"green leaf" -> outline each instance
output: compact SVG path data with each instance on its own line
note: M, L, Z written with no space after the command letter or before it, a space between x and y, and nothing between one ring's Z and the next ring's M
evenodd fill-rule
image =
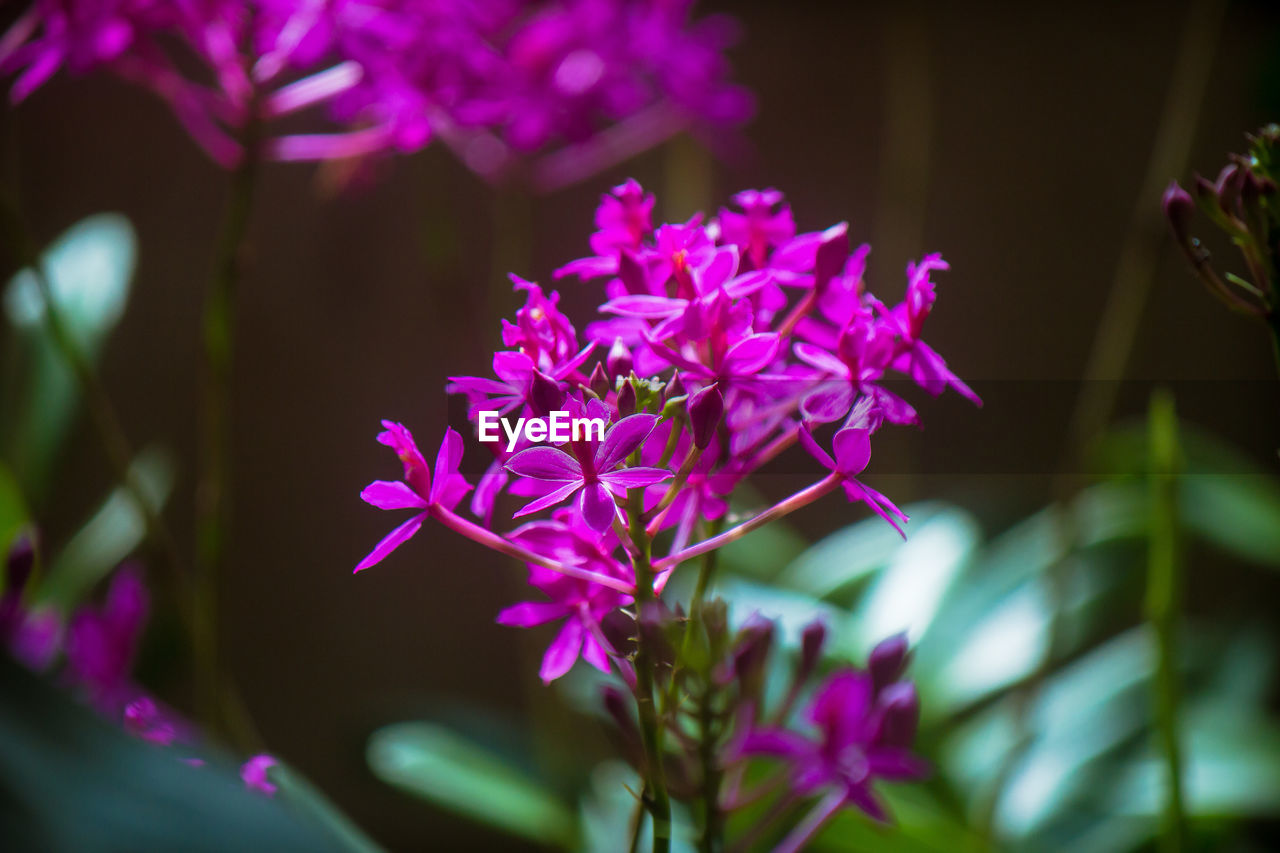
M374 774L387 783L477 821L499 827L509 833L547 844L570 847L576 838L575 820L566 805L548 791L545 785L499 759L494 754L446 727L424 722L391 724L371 735L366 757Z
M328 834L345 849L354 853L379 853L384 849L371 839L346 815L301 773L277 758L277 763L267 770L268 780L277 786L276 796L310 818L317 824L327 830Z
M990 845L979 835L946 809L922 786L885 786L880 794L893 818L891 826L875 822L853 807L846 808L835 817L814 842L813 849L823 851L884 851L888 853L976 853L990 849Z
M75 379L46 329L44 297L31 270L24 270L15 275L6 288L3 301L6 315L24 342L15 360L23 368L7 377L18 385L6 389L5 408L19 414L7 439L10 458L20 479L31 488L44 483L69 426L78 395ZM117 214L99 214L78 222L50 245L42 259L42 266L67 330L88 359L94 359L106 337L122 316L136 259L136 237L127 219Z
M238 775L235 762L219 754L203 753L204 766L194 767L181 760L194 754L181 747L161 748L130 736L8 658L0 654L0 816L5 850L75 851L79 853L116 853L120 851L186 851L206 853L234 850L280 850L342 853L342 847L279 800L247 790Z
M130 495L123 487L117 487L94 515L73 537L53 560L37 594L37 601L69 609L83 599L95 585L138 547L146 535L144 517ZM172 489L174 473L172 457L159 449L149 448L138 455L131 467L131 472L154 511L158 513Z
M777 578L777 584L819 598L841 599L856 584L867 579L878 570L889 564L904 546L903 539L893 528L876 516L858 522L834 533L805 550ZM927 526L934 517L952 510L943 504L927 503L905 507L912 520L908 526L908 541Z

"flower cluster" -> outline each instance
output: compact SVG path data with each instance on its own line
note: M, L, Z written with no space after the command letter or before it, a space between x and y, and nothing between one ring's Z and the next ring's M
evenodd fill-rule
M1163 209L1176 243L1207 290L1234 311L1262 320L1271 328L1277 362L1280 369L1280 242L1280 206L1277 201L1277 183L1280 179L1280 125L1272 124L1249 136L1250 148L1247 155L1234 155L1213 183L1197 174L1193 188L1195 199L1175 181L1170 184L1163 197ZM1220 230L1226 234L1240 253L1248 278L1229 272L1221 273L1215 267L1207 249L1190 233L1196 206Z
M818 690L808 717L820 730L817 742L787 730L789 709L816 666L822 631L809 636L792 694L771 725L763 723L762 663L772 643L772 625L754 622L733 635L721 608L703 599L714 563L703 558L694 599L672 608L662 596L675 569L838 490L901 531L908 518L886 497L862 481L875 433L885 425L918 423L917 411L887 383L898 375L936 396L949 387L977 404L978 398L920 336L935 299L934 274L948 267L937 254L908 265L905 295L897 304L882 303L865 285L867 246L851 249L846 224L801 234L780 192L742 191L718 215L653 226L654 197L630 180L602 198L588 255L556 271L556 278L601 283L600 315L581 332L561 310L559 294L512 276L525 304L504 325L491 376L453 376L446 390L463 397L479 439L485 414L536 419L560 412L602 428L546 443L530 431L487 445L494 457L473 486L462 476L463 438L449 428L432 473L406 428L388 420L378 440L394 448L405 468L403 480L373 482L361 496L376 508L416 511L356 566L359 572L383 559L430 519L527 564L530 584L542 597L504 609L497 621L522 628L557 621L561 625L542 662L541 677L550 683L580 659L604 673L616 672L634 693L641 730L669 730L677 745L710 739L721 758L709 765L695 749L662 756L661 735L633 738L648 785L680 796L707 797L722 809L718 767L762 752L782 756L794 765L794 795L831 791L830 812L849 802L883 818L869 787L873 778L914 778L923 768L907 754L917 709L914 689L899 681L906 661L905 638L896 638L875 652L869 673L838 671ZM825 470L812 485L730 526L730 498L745 478L796 444ZM681 709L702 702L713 724L696 734L683 731ZM512 518L547 514L500 533L505 495L520 500ZM605 703L624 731L637 727L612 693ZM651 805L656 823L662 822L660 795ZM668 778L656 782L652 768L664 764ZM458 510L468 493L471 521Z
M166 101L187 130L214 160L230 168L243 159L246 145L261 145L261 155L284 160L351 158L382 151L420 149L434 133L454 145L469 165L488 176L507 169L513 151L528 152L552 143L581 144L621 121L594 151L594 157L625 156L618 146L650 145L689 125L734 125L748 118L754 106L747 92L729 83L724 51L736 37L732 20L714 17L690 22L689 3L651 0L580 0L480 3L469 0L173 0L37 0L0 39L0 73L17 74L10 96L20 102L63 66L75 74L102 68L150 89ZM259 126L319 105L346 130L320 133L287 133L258 140ZM204 71L189 75L193 59Z

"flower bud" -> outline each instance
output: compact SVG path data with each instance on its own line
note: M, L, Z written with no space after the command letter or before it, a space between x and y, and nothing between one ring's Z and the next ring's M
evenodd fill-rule
M668 401L687 395L684 383L679 370L674 370L671 379L667 384L664 390L664 400Z
M696 447L701 450L709 446L715 435L724 413L724 399L715 382L691 394L688 401L688 411L692 438Z
M849 255L848 224L842 222L823 232L816 253L814 271L814 292L820 296L832 278L841 272Z
M738 647L734 653L733 662L734 673L741 685L742 693L747 696L756 696L763 687L765 667L774 636L774 627L772 623L763 619L748 622L743 629Z
M626 376L633 370L633 359L629 350L620 338L616 338L606 357L606 365L609 375L613 377Z
M879 732L877 740L880 744L905 748L910 746L915 736L919 720L919 701L915 686L907 682L898 682L887 687L879 698L882 714Z
M1226 212L1234 215L1238 204L1243 187L1245 172L1233 163L1224 167L1219 174L1215 187L1220 207Z
M636 413L637 401L636 391L634 386L630 379L624 379L618 392L616 405L618 410L619 417L626 417Z
M797 676L801 680L808 677L815 669L820 658L826 637L826 629L821 620L816 619L804 627L801 638L801 656Z
M1194 211L1194 203L1191 197L1176 181L1172 181L1165 192L1162 201L1163 211L1176 241L1181 245L1188 245L1190 241L1189 228Z
M599 398L603 398L606 396L610 386L609 377L601 363L597 363L588 380L588 388Z
M10 548L7 559L5 583L2 589L7 593L18 595L26 585L34 566L35 556L34 538L29 534L25 533L19 535Z
M872 678L874 691L879 692L898 680L905 671L909 657L909 650L907 637L904 631L880 642L870 653L868 666Z
M531 383L529 394L529 403L534 415L538 417L544 417L550 413L561 409L565 399L565 393L556 380L535 369Z

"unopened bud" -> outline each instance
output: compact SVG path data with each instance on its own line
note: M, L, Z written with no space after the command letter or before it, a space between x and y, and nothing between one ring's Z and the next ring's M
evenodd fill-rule
M909 657L909 648L906 633L899 633L880 642L870 653L868 666L873 682L873 689L877 692L897 681L905 671Z
M716 382L693 393L688 399L688 411L692 438L696 447L701 450L709 446L715 435L724 413L724 401Z
M556 380L535 369L532 378L529 395L529 403L534 415L538 417L545 417L551 412L562 409L565 398L565 393Z
M1174 180L1169 185L1163 196L1162 205L1165 216L1176 241L1181 245L1187 245L1190 241L1189 227L1193 216L1195 206L1191 196Z
M1220 207L1227 213L1235 213L1243 189L1245 172L1233 163L1223 168L1218 177L1215 187L1218 197Z
M674 370L671 379L667 384L664 390L664 399L669 401L675 398L686 396L687 393L679 370Z
M616 338L606 357L606 366L611 377L626 376L633 370L633 359L629 350L620 338Z
M879 698L882 709L881 725L877 741L883 745L905 748L910 746L915 737L919 720L919 699L914 685L906 682L898 682L887 687Z
M635 387L629 379L624 379L618 392L617 399L617 406L619 417L626 417L636 412L637 399Z
M588 388L599 398L603 398L607 395L610 385L609 377L601 363L597 363L588 380Z
M799 679L807 678L815 669L820 658L826 637L826 627L820 620L814 620L803 629L801 640L801 655L798 674Z
M28 532L19 535L10 548L7 559L5 582L3 588L5 592L16 594L21 592L30 576L34 566L35 556L34 538Z

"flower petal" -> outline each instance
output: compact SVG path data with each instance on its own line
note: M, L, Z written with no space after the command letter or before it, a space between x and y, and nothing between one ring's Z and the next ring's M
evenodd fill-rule
M833 447L836 469L847 476L855 476L865 469L869 461L871 453L870 438L871 433L869 429L851 427L838 430L833 439Z
M739 377L750 376L765 368L776 358L780 344L780 337L775 333L763 333L749 336L739 341L730 348L725 356L722 372L729 377Z
M544 683L549 683L567 673L573 666L581 650L583 638L583 628L580 620L568 619L544 654L539 674Z
M640 446L654 429L658 419L656 415L636 414L620 419L608 432L595 453L595 466L597 471L602 473L610 471Z
M825 467L830 470L835 470L835 461L816 443L807 427L802 426L797 432L797 437L801 445Z
M502 610L495 619L498 624L516 627L532 627L565 616L567 611L566 606L558 602L522 602Z
M557 481L580 481L582 477L582 467L574 457L556 447L539 446L526 449L515 454L505 465L508 470L518 475L537 479Z
M617 507L612 497L602 483L596 482L585 486L579 499L579 508L586 523L589 527L598 532L602 532L610 527L617 512Z
M457 493L458 468L463 454L463 442L459 433L450 427L447 430L438 452L436 460L435 476L432 482L429 498L430 503L444 503L445 492L449 491L454 505L471 488L463 482L461 494Z
M414 535L427 517L427 513L420 513L402 524L396 528L376 545L374 549L355 567L354 572L359 572L376 564L383 559L401 544Z
M670 471L664 469L647 467L634 467L600 474L599 479L617 495L620 488L624 494L627 488L642 487L652 485L670 479L674 476Z
M568 483L543 496L527 504L514 514L513 518L521 517L547 508L562 502L584 486L581 480L576 480Z

